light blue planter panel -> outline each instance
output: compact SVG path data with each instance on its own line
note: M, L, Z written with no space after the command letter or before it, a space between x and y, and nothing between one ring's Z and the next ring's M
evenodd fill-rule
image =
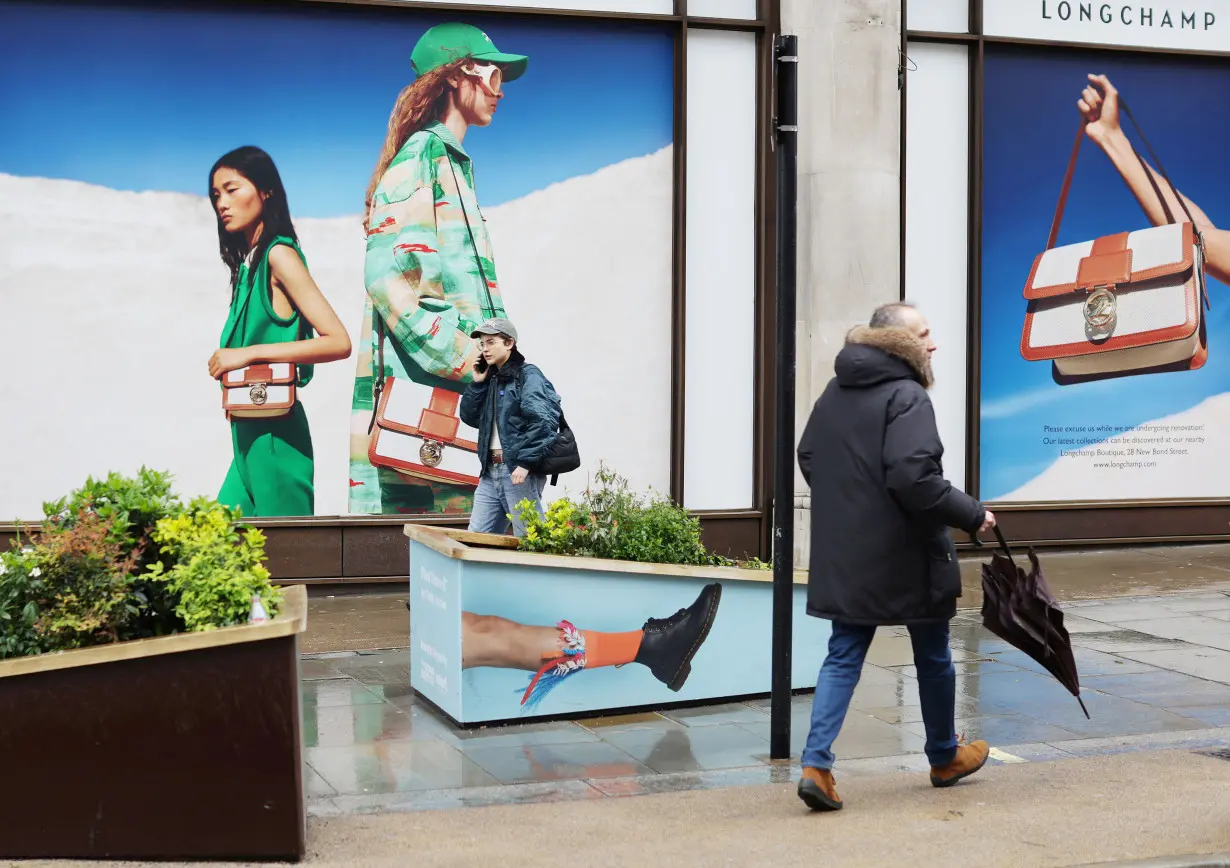
M771 688L772 583L752 580L690 578L475 562L449 559L411 540L412 686L461 724L578 714L767 693ZM695 603L707 584L721 584L721 595L708 633L691 658L691 671L680 690L674 692L641 663L595 666L576 666L578 656L561 652L561 622L568 622L591 653L590 632L617 634L641 630L648 618L666 619ZM812 687L825 655L830 624L805 615L806 586L795 584L792 659L792 688ZM526 692L537 673L529 666L536 661L542 669L537 691ZM464 665L461 650L464 642L468 655ZM565 666L548 665L562 657Z

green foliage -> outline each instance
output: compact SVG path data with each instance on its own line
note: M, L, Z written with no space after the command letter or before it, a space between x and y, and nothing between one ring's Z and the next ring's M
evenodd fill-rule
M596 475L597 487L588 488L578 502L564 498L552 504L544 518L539 516L532 501L518 503L518 514L527 529L520 548L527 551L679 565L734 565L733 561L708 551L701 541L699 520L668 498L652 491L646 496L629 491L627 480L602 465Z
M172 491L170 474L142 467L134 479L112 472L103 481L89 477L81 488L64 498L43 504L45 516L44 529L71 526L82 514L97 516L109 525L111 540L121 546L125 555L134 550L143 562L157 560L149 533L158 520L182 510L182 504Z
M82 511L69 526L47 532L23 559L29 584L27 606L33 605L39 612L33 626L43 648L64 650L117 641L121 639L139 613L138 603L131 595L132 572L137 559L134 551L125 552L124 546L119 542L112 522Z
M28 557L28 553L14 548L14 551L0 553L0 659L42 653L43 641L36 627L39 616L38 599L42 592L43 584L41 570L37 563Z
M271 585L269 571L263 566L265 537L257 528L247 528L241 534L236 526L238 514L214 501L202 498L193 501L184 512L159 520L153 533L154 540L173 565L167 570L162 562L151 566L150 575L166 583L177 603L175 612L189 632L245 623L250 613L253 596L259 595L270 617L275 616L282 593Z
M46 516L37 530L20 532L12 551L0 552L0 659L37 654L186 631L206 630L245 623L257 593L272 617L281 599L264 566L264 536L256 529L238 525L239 514L209 499L196 499L186 507L172 490L170 474L142 468L134 479L113 472L101 480L91 479L67 497L43 505Z

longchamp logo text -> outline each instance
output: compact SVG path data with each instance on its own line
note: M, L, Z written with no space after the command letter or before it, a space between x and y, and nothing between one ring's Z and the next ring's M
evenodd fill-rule
M1165 28L1180 30L1209 30L1216 22L1216 16L1212 11L1195 10L1149 5L1138 5L1118 3L1081 2L1081 0L1040 0L1042 19L1051 20L1098 23L1113 25Z

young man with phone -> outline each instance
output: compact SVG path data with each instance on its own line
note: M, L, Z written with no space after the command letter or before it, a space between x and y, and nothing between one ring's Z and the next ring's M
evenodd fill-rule
M488 320L470 335L478 340L481 357L475 364L473 380L461 398L460 420L478 430L478 454L481 464L479 484L475 493L469 531L506 534L510 521L516 537L525 535L516 504L528 498L542 515L541 495L547 478L534 470L543 461L555 440L561 416L560 399L551 383L537 367L527 362L516 345L517 331L508 319L499 317Z

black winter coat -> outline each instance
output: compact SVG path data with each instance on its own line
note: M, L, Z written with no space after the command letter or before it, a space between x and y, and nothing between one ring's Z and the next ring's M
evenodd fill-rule
M949 620L954 615L962 584L950 528L977 530L985 518L985 507L943 478L941 444L928 391L932 377L925 345L906 329L858 327L850 333L835 362L836 375L814 406L797 451L801 470L811 489L811 550L807 613L816 617L863 625L895 625Z

